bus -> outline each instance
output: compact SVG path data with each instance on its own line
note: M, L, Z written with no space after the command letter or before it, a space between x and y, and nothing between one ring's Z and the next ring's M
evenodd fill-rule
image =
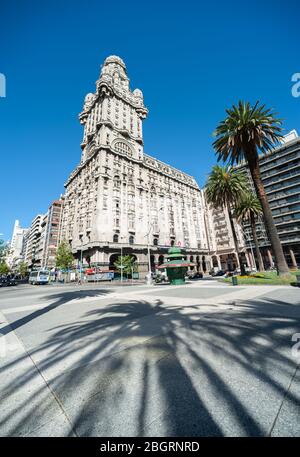
M48 284L50 280L50 272L47 270L39 270L37 271L33 271L30 273L29 280L29 284L35 285L38 284Z

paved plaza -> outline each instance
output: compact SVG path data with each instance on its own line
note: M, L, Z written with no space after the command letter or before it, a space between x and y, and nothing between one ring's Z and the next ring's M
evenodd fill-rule
M233 286L210 280L203 280L181 286L159 285L135 285L122 287L112 285L68 286L37 286L21 285L15 288L5 288L0 291L0 326L1 336L0 373L0 436L300 436L300 379L299 360L292 351L292 335L300 332L300 291L296 288L281 286Z

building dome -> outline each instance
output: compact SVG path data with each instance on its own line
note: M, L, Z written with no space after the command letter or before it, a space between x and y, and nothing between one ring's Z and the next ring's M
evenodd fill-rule
M133 94L135 97L143 99L143 94L141 90L137 88L137 90L136 88L133 92Z
M84 102L85 104L90 103L92 102L94 98L94 94L92 93L88 93L85 97Z
M113 55L108 57L107 57L104 62L104 66L105 65L112 63L116 63L123 67L125 71L126 69L126 67L124 62L120 57Z

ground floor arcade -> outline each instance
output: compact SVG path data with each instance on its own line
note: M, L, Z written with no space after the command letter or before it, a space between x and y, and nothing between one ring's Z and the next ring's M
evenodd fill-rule
M148 253L148 245L125 245L116 244L97 246L82 246L82 249L73 252L78 262L90 267L97 267L104 271L111 270L116 270L116 262L119 256L129 255L135 258L136 271L138 271L140 279L146 277L149 270L149 262L153 273L158 266L166 262L169 247L165 246L151 246ZM190 249L183 249L186 260L194 264L190 269L205 273L208 273L212 267L211 257L207 251L203 251Z

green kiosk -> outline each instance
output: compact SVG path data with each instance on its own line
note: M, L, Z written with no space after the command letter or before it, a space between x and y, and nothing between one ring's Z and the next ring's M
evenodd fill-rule
M171 247L168 251L167 258L167 262L159 266L158 269L166 269L168 279L172 285L181 285L185 283L185 277L189 266L194 266L194 264L186 261L184 258L185 256L179 247Z

